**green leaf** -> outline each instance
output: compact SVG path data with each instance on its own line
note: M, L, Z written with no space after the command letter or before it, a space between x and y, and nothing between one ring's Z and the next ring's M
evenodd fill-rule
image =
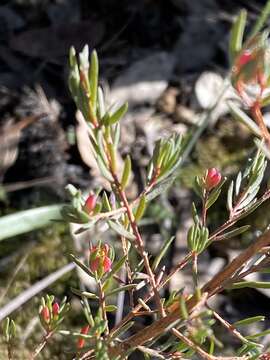
M98 115L100 119L102 119L106 112L105 103L103 92L102 88L100 87L98 87L98 93L97 97L98 105Z
M156 257L152 265L152 269L154 272L157 268L162 259L165 255L174 239L175 239L175 236L172 236L172 237L167 240L166 240L159 253Z
M131 171L131 160L129 155L128 154L125 160L123 172L121 182L121 186L124 190L128 183Z
M228 288L233 289L250 288L261 288L266 289L270 288L270 282L251 281L242 281L240 282L235 283Z
M93 275L87 266L85 265L77 258L72 254L70 254L70 256L73 262L78 266L87 274L91 277L93 277Z
M111 220L108 220L108 223L111 228L120 235L130 240L134 240L136 239L135 235L134 235L127 230L121 225L120 224L115 222Z
M206 205L206 209L209 209L217 200L221 192L221 189L220 189L216 191L211 194L210 195L208 199L207 200Z
M111 168L114 173L116 173L117 169L117 164L116 149L114 145L115 144L109 143L108 144L108 149L110 157L111 163L110 161Z
M119 108L111 115L108 118L106 122L106 125L111 125L115 124L124 116L128 109L128 104L126 103Z
M136 322L132 321L128 323L116 330L112 335L112 339L113 339L120 336L130 329L134 324Z
M262 29L268 18L270 14L270 0L268 0L264 7L253 28L252 29L250 35L249 33L249 37L252 37L256 35Z
M138 222L142 217L145 211L146 203L146 197L144 196L143 195L140 199L140 201L135 214L135 221L137 221Z
M265 336L269 334L270 334L270 330L265 330L265 331L255 334L247 336L246 335L246 339L251 340L256 339L256 338Z
M114 265L109 273L105 276L103 288L104 292L107 287L108 287L110 279L121 269L127 259L127 255L125 255L115 264Z
M226 182L227 178L225 176L224 178L216 188L212 191L211 192L206 203L206 208L209 209L217 200L221 192L221 189L225 182Z
M218 237L219 238L223 240L225 239L229 239L238 235L246 231L250 228L250 225L244 225L246 226L242 226L233 230L223 234Z
M187 305L186 307L186 302L183 296L180 296L179 302L180 306L180 314L181 318L184 318L182 319L187 320L189 316L188 314Z
M117 310L117 306L113 305L106 305L105 308L106 312L115 312Z
M106 179L110 182L113 182L114 181L112 176L110 172L107 168L102 159L99 155L97 158L97 162L101 173L104 177Z
M247 15L247 11L243 9L243 10L240 11L240 13L235 21L231 31L229 48L230 58L232 62L236 54L241 50L243 42L243 37L246 24Z
M231 113L234 118L242 123L246 126L247 126L250 131L256 136L261 137L261 133L259 128L255 122L244 112L231 101L228 101L228 105L230 109Z
M80 289L76 289L71 287L71 291L75 294L81 297L86 297L86 298L98 300L100 298L97 295L89 292L78 290Z
M110 202L107 195L106 191L104 191L102 195L102 211L110 211L112 210Z
M93 110L94 115L96 115L97 103L98 82L99 67L97 54L95 50L93 50L91 56L91 60L89 77L90 87L90 100L91 106Z
M236 321L238 322L233 323L233 326L237 327L238 326L244 325L248 325L252 324L256 322L263 321L265 320L265 316L256 316L248 318L242 320Z
M176 177L172 176L170 177L156 185L151 191L146 194L146 200L149 201L153 200L153 199L161 194L166 192L168 189L173 183Z
M87 224L81 227L74 232L74 234L76 234L77 235L82 233L88 230L94 226L96 224L97 220L89 220Z
M17 212L13 214L4 216L0 218L0 230L1 228L0 237L0 241L8 238L29 232L46 226L52 225L52 220L62 220L61 211L64 204L58 205L53 205L41 207L23 211Z
M118 294L119 292L131 290L136 288L137 284L128 284L117 288L106 294L106 297L112 296Z

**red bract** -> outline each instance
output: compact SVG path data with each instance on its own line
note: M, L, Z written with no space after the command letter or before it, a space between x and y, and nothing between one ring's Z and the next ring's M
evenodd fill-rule
M91 271L94 272L98 272L98 276L100 277L105 273L109 272L111 269L112 262L109 256L110 256L110 248L108 244L103 244L99 246L95 246L90 249L89 266Z
M207 170L205 178L205 186L206 190L210 191L212 189L216 187L220 182L222 177L219 171L215 168L211 168Z
M77 349L79 349L83 348L85 343L85 339L83 338L79 338L77 344ZM88 334L90 327L91 326L87 325L83 327L80 332L81 334L86 335Z
M60 305L56 302L55 302L52 307L52 314L53 312L54 317L58 316L60 307L58 306Z
M41 313L42 319L47 323L49 323L50 319L50 312L48 307L46 306L42 308Z
M246 50L241 54L240 55L236 62L236 65L239 69L242 66L246 65L249 61L251 61L253 57L252 58L252 54L250 50Z
M86 200L84 205L84 209L87 213L91 213L94 209L96 204L96 196L94 194L90 194Z
M105 256L103 263L103 268L105 273L109 272L111 269L112 262L111 261L109 257Z

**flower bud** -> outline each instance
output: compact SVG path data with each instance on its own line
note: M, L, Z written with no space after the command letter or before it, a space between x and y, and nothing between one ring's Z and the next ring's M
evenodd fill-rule
M216 187L220 182L222 177L219 171L215 168L211 168L207 170L205 178L205 186L206 190L210 191L212 189Z
M59 310L60 308L58 303L56 302L55 301L52 307L52 311L54 318L57 318L59 314Z
M243 49L239 52L234 61L234 64L232 68L232 83L235 88L242 99L244 99L246 104L250 106L258 97L261 98L266 87L270 76L269 67L269 47L266 32L255 36L249 40Z
M111 269L112 264L112 260L110 258L110 246L107 244L100 244L102 245L92 247L90 250L89 265L90 269L93 273L97 272L99 277L100 277L105 273L109 272Z
M90 194L86 200L84 205L83 207L84 211L88 213L88 214L92 212L94 210L96 203L96 195L94 194Z
M77 349L79 349L83 348L85 343L85 339L83 338L79 338L77 344ZM91 326L87 325L83 327L82 328L80 332L81 334L86 335L88 334L90 327Z
M50 321L50 312L48 306L44 306L41 311L41 316L45 323L49 323Z

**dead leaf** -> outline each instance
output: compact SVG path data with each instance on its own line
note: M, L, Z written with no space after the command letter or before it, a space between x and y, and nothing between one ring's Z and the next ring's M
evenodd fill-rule
M21 131L35 121L39 119L44 116L44 114L37 116L30 116L25 118L21 120L17 123L13 125L13 119L8 120L5 124L0 131L0 180L9 167L13 165L16 160L18 153L18 144L20 139Z

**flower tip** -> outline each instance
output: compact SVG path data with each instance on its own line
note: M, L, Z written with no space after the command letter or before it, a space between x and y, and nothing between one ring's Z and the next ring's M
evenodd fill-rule
M85 202L83 209L84 207L84 209L87 213L91 213L94 209L96 204L96 195L94 194L90 194L87 198Z
M211 190L217 186L220 182L222 178L221 173L215 168L209 168L206 173L205 180L205 186L206 190L210 191Z

